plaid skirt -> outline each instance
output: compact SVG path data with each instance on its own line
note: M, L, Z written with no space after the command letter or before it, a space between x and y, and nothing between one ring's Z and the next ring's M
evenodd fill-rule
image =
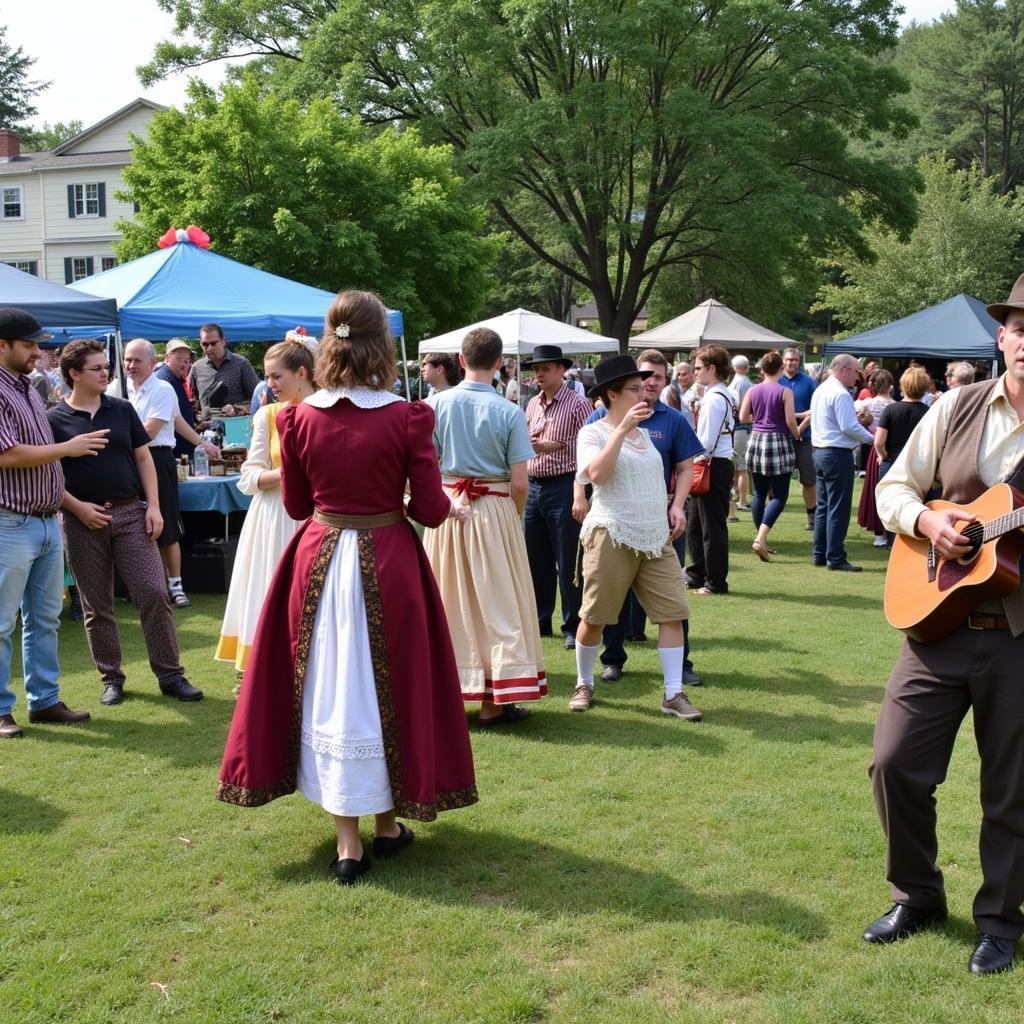
M791 437L787 433L752 431L746 456L747 466L750 472L766 476L779 476L791 473L795 465L795 453Z

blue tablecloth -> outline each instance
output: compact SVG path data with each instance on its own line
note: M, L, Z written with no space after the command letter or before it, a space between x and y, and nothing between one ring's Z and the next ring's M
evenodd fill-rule
M232 477L210 477L192 478L179 482L180 508L182 512L215 511L227 516L231 512L247 510L252 498L240 492L237 485L238 476Z

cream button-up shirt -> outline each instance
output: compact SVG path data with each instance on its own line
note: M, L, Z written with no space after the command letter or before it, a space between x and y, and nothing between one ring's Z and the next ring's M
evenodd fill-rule
M879 517L888 530L916 537L915 525L920 514L928 509L922 500L933 485L957 398L955 389L940 396L914 430L907 443L887 474L879 483L876 492L876 506ZM1024 427L1007 395L1004 375L995 386L990 396L978 457L978 474L987 487L1007 477L1024 452Z

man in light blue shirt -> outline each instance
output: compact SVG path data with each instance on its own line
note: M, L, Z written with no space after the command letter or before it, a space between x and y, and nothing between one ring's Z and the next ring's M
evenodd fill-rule
M424 544L448 618L463 699L481 703L479 723L485 728L521 722L529 713L515 702L536 701L547 695L547 687L534 590L520 516L526 504L529 487L527 464L535 455L524 412L498 394L490 383L502 359L502 340L494 331L478 327L464 337L460 359L466 375L462 382L427 399L435 413L434 443L439 457L443 485L456 504L471 505L473 514L464 522L452 519L425 534Z
M873 435L858 422L850 390L857 380L860 365L852 355L843 354L835 357L830 364L830 376L815 390L811 403L811 428L817 492L812 549L812 562L817 566L825 566L834 571L858 572L862 569L848 561L845 545L851 510L854 475L853 451L862 443L873 443Z

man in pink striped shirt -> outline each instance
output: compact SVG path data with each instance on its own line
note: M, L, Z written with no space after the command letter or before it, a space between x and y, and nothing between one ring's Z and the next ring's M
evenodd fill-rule
M524 529L530 568L534 586L541 635L551 635L555 600L556 578L561 599L562 629L566 649L574 649L582 592L573 582L580 525L572 516L573 485L576 469L576 444L578 432L592 411L592 404L565 383L565 372L573 364L556 345L536 346L531 360L522 365L532 369L540 391L526 406L527 425L536 456L528 462L529 491L524 514Z
M88 721L89 713L72 711L59 699L57 637L63 590L63 548L56 515L64 496L64 479L59 459L91 455L106 445L106 429L83 434L63 444L55 444L42 399L29 380L40 354L39 342L52 338L29 313L17 308L0 308L0 739L16 738L23 734L12 715L15 698L9 687L12 663L12 637L20 607L22 618L22 657L30 723L68 723Z

